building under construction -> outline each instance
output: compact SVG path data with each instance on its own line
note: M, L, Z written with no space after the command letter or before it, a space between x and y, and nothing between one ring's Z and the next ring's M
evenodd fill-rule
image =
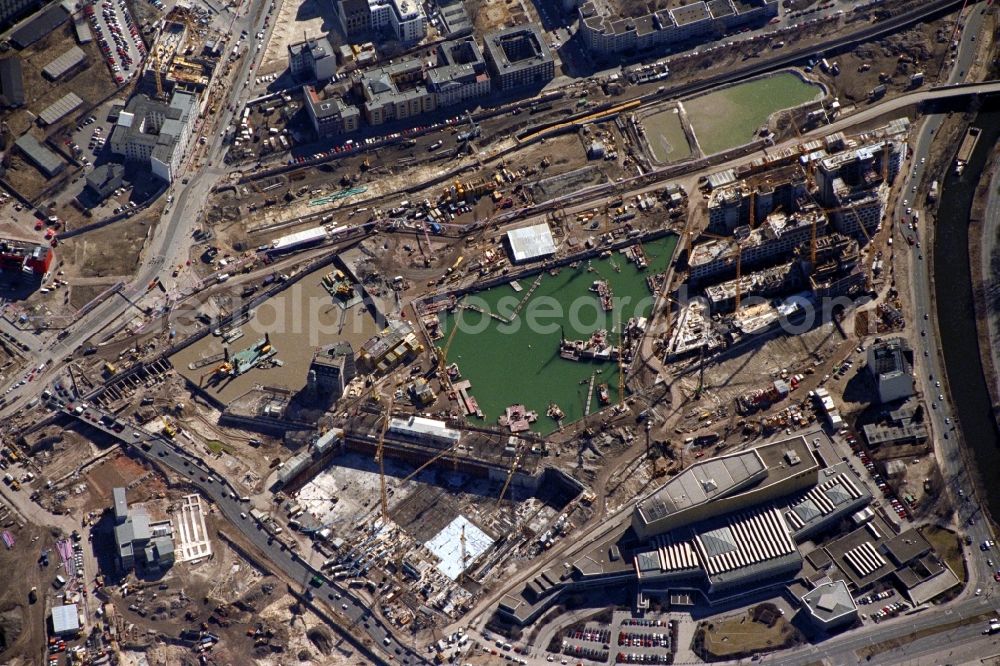
M860 254L857 240L838 233L834 233L816 240L815 264L810 259L808 253L803 253L799 261L799 267L808 284L809 289L815 298L825 298L856 294L867 287L867 277L860 264Z
M811 204L798 212L788 213L777 211L770 213L757 228L751 229L747 226L737 228L732 238L718 238L693 246L689 260L689 279L693 282L703 282L711 278L738 274L742 268L753 268L785 259L804 243L809 243L812 238L827 234L827 219L825 213L817 207Z
M714 315L731 311L736 307L737 292L742 300L751 297L767 298L801 288L803 284L800 273L796 268L796 262L790 261L772 267L742 275L738 280L734 279L707 287L704 291Z
M218 61L213 48L202 39L196 28L196 19L187 8L178 7L172 10L164 22L164 26L150 52L140 84L141 90L152 97L164 99L175 89L190 93L200 93L207 87Z

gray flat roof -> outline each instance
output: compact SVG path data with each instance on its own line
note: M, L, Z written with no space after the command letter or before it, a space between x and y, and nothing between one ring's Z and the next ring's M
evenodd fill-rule
M507 237L515 263L555 254L556 248L551 232L546 222L531 226L512 230L507 233Z
M22 66L19 57L12 56L0 60L0 103L4 106L15 107L23 105L25 101Z
M646 521L651 522L671 514L727 495L741 488L766 472L766 465L755 448L747 451L698 462L674 477L652 495L638 502L637 507Z
M44 124L51 125L70 113L83 104L83 100L77 95L71 91L45 109L38 116Z
M115 487L113 490L113 509L116 520L125 520L128 516L128 506L126 496L126 489L123 487Z
M33 44L51 32L57 27L69 19L70 14L60 3L50 7L13 32L11 36L11 41L18 49L23 49Z
M71 69L85 60L86 56L83 50L78 46L74 45L68 50L51 61L43 69L43 74L53 79L58 78L63 75Z
M29 134L25 134L15 142L18 148L22 150L35 165L48 176L56 175L64 166L64 161L55 153L43 145L33 136Z
M825 622L830 622L836 619L857 612L857 607L847 585L841 580L824 583L818 586L804 595L802 599L804 606L808 608L810 613Z

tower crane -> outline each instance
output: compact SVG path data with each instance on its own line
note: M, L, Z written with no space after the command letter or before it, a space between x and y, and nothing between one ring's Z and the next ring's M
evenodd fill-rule
M522 456L524 444L522 440L518 445L516 450L506 479L496 503L498 508L508 489L512 480L513 476L517 469Z
M717 235L702 231L702 235L712 238L721 240L734 242L736 246L736 281L735 306L734 310L739 310L741 299L741 280L742 274L741 270L742 256L742 240L736 236L729 237Z
M379 436L376 454L376 460L379 466L380 484L380 493L381 513L383 524L387 524L388 520L388 506L384 466L384 442L386 433L394 403L394 395L390 394L389 401L383 416L383 420Z

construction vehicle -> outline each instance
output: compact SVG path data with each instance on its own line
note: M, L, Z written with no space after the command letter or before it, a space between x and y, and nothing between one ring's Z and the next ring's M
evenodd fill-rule
M177 433L177 429L175 425L168 420L164 419L164 425L162 431L163 434L169 438L174 438Z

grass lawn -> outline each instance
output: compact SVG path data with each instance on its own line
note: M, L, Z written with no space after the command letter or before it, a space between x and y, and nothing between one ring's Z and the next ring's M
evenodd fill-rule
M774 649L791 641L797 640L798 632L784 617L779 617L772 626L753 621L751 615L747 613L718 621L713 621L704 625L704 646L706 651L712 655L722 658L731 655L744 654Z
M233 450L231 446L219 440L212 439L206 443L208 448L213 454L218 455L224 451L228 453L232 454Z
M963 584L967 583L967 574L959 538L954 532L935 526L927 526L921 530L923 535L931 544L940 557L945 561Z

